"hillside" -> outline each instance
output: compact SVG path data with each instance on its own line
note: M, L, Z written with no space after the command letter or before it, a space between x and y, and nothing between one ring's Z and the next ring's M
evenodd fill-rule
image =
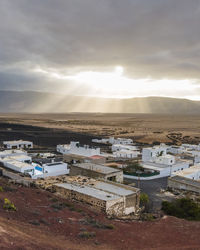
M122 99L102 98L89 97L77 96L73 96L50 93L39 92L29 91L0 91L0 112L26 112L30 113L34 112L38 113L43 112L52 113L75 112L93 112L126 113L137 113L170 114L200 114L200 101L193 101L185 99L181 99L161 97L150 97Z

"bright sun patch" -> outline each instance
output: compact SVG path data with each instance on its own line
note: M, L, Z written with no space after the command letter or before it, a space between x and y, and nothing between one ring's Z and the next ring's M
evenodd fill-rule
M88 90L88 95L93 96L105 97L120 98L138 97L151 96L157 96L180 97L186 97L194 96L196 85L194 84L195 80L190 80L186 79L182 80L164 79L154 79L148 78L138 79L130 78L124 75L124 68L121 66L116 66L113 71L109 72L83 71L73 75L62 74L58 72L45 70L39 68L34 71L44 74L51 78L54 78L58 80L68 80L77 84L80 86L85 86Z

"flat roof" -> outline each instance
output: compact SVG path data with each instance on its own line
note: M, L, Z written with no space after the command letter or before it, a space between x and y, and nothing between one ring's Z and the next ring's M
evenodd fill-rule
M188 184L194 186L198 188L200 188L200 182L197 180L195 180L181 176L176 175L168 178L170 180L179 182L184 184Z
M84 185L78 185L70 183L62 183L58 184L55 184L55 186L61 187L66 189L76 191L83 194L97 198L101 200L107 201L112 200L118 199L121 198L120 196L113 194L110 193L105 191L99 190L98 190L95 188L88 186Z
M31 168L35 168L30 164L22 162L9 158L5 158L0 160L2 161L0 162L7 163L8 163L15 166L19 168L27 167Z
M139 189L123 185L123 184L112 183L91 178L82 176L67 176L69 177L65 178L66 183L58 183L54 185L65 188L70 190L74 190L79 192L85 194L95 197L102 200L111 200L130 195L135 194Z
M186 169L180 170L182 171L178 171L174 174L181 176L186 176L191 174L200 172L200 166L193 166L191 167Z
M15 140L11 141L4 141L3 144L14 144L25 143L23 144L29 143L33 143L30 141L18 140Z
M22 150L16 149L10 149L8 150L0 151L0 157L1 155L12 154L18 154L16 153L21 154L27 155L26 154L26 152Z
M105 174L110 174L115 172L119 172L122 171L114 168L108 167L104 165L100 165L91 163L81 163L79 164L74 164L74 166L85 169L100 173Z
M31 157L27 155L12 155L7 158L9 158L15 160L29 159L31 159Z
M134 192L134 191L124 188L120 186L119 188L119 186L104 182L97 181L94 185L95 188L109 192L117 195L124 196L130 195L136 192Z

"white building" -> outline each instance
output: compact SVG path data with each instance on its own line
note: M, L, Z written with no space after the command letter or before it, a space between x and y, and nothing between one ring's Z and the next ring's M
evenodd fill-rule
M130 145L134 144L133 143L133 140L131 139L123 138L119 138L115 139L114 137L109 137L111 138L96 139L92 139L92 142L98 143L109 144L113 144L111 145L115 144Z
M117 158L123 158L130 159L137 158L139 154L139 153L138 151L126 150L119 150L115 152L113 152L113 156Z
M10 156L6 158L2 158L5 159L10 159L26 163L32 163L32 157L31 157L27 155L12 155L14 156Z
M88 145L80 146L79 142L73 142L73 141L69 143L71 144L63 145L57 145L57 152L59 152L63 154L71 154L84 156L89 157L96 155L100 155L100 148L92 148L89 146Z
M138 147L137 146L129 145L117 144L113 144L112 146L112 150L113 152L122 150L126 150L137 151L138 149Z
M133 140L131 139L123 138L119 138L115 139L114 137L110 137L109 139L109 143L112 144L118 144L129 145L133 144Z
M26 161L28 158L21 156L16 156L14 157L0 158L0 162L4 165L3 166L11 170L15 171L19 173L28 174L32 179L45 178L51 176L57 176L62 175L69 174L69 170L67 164L63 162L57 162L41 165L34 163L27 163Z
M197 166L193 166L189 168L182 170L172 174L173 176L177 175L175 176L179 176L195 180L200 180L200 167L198 164Z
M168 148L169 147L164 144L160 144L162 145L151 147L153 148L143 148L142 153L142 159L143 163L142 164L145 169L150 171L151 172L159 173L157 176L157 178L169 176L171 176L174 172L189 168L191 161L178 158L170 154L167 154Z
M164 144L159 145L161 146L156 146L147 148L143 148L142 153L142 161L145 162L154 162L157 157L165 156L167 153L167 146Z
M178 154L186 153L186 149L184 147L180 146L169 146L167 149L167 153Z
M182 148L183 147L188 150L195 150L200 151L200 144L198 145L186 144L182 144Z
M4 148L9 149L26 149L24 148L28 149L33 148L33 143L29 141L17 140L15 141L4 141L3 144Z
M5 167L20 173L27 173L32 172L33 168L33 166L31 164L16 160L17 159L13 159L10 157L6 158L0 158L0 161Z
M34 166L33 173L32 171L31 176L33 179L44 178L52 176L56 176L69 174L69 169L67 163L61 162L53 162L55 163L44 164L41 166L40 166L36 164Z
M26 156L27 154L27 152L23 150L3 150L5 151L0 151L0 158L8 157L13 156Z
M161 164L170 165L176 164L175 163L175 156L171 155L164 155L162 156L154 157L152 161L153 162Z
M156 178L158 178L170 176L174 173L181 170L189 168L189 162L185 160L179 160L174 164L172 165L162 164L151 162L143 162L142 165L145 170L149 170L151 172L157 172Z

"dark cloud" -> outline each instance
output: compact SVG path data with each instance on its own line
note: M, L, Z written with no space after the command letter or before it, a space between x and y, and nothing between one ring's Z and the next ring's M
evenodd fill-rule
M32 73L31 69L39 66L43 68L53 68L57 70L75 71L79 69L107 69L119 64L125 66L127 76L142 77L150 76L156 79L165 77L174 79L195 78L200 78L199 68L200 62L200 0L89 0L28 0L0 0L0 30L1 34L0 45L0 66L10 68L10 72L0 72L0 88L6 88L4 85L17 86L30 89L35 83L35 88L40 85L50 86L52 83ZM13 68L20 67L20 72L11 72Z

